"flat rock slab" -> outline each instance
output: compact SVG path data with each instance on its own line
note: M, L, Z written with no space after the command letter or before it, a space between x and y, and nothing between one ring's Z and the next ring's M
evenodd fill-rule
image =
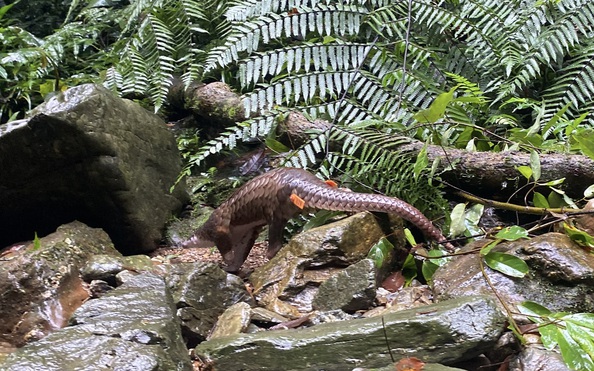
M78 309L72 317L70 326L53 333L38 341L25 346L9 356L0 368L7 371L40 370L48 371L59 370L146 370L179 371L192 369L189 357L181 336L179 321L175 315L175 308L172 297L163 279L153 274L142 274L132 278L124 284L98 299L90 300Z
M310 328L295 330L282 330L232 336L210 340L202 343L195 348L195 355L218 370L283 370L290 364L291 370L349 370L355 367L381 367L393 363L390 354L397 360L408 357L417 357L423 361L450 364L474 357L493 347L505 328L506 320L493 301L482 296L474 296L452 300L415 309L387 314L385 316L321 324Z
M104 228L118 249L127 255L154 250L161 239L165 223L180 210L187 197L183 186L170 193L170 189L181 171L181 161L174 136L167 128L163 120L135 103L118 97L101 86L86 84L69 89L36 108L29 119L11 122L0 126L0 248L19 241L32 240L35 231L40 236L53 232L59 225L78 220L91 226Z

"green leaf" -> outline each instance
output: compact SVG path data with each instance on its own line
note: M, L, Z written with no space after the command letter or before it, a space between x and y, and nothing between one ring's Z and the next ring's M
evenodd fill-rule
M421 111L417 113L413 116L415 120L421 123L434 123L443 117L445 113L447 106L453 99L455 90L457 89L457 85L448 91L450 92L445 92L438 95L428 108Z
M493 241L492 241L488 244L482 248L481 248L480 253L483 257L484 256L490 253L491 250L500 243L503 241L501 239L497 239Z
M566 328L569 334L580 346L582 351L584 351L590 359L594 358L594 334L586 328L582 327L579 323L575 323L566 321Z
M549 121L550 122L546 123L542 130L543 135L548 135L549 132L551 128L555 127L555 126L559 120L565 113L569 107L570 107L571 103L568 103L558 111L555 114Z
M413 279L417 278L417 269L416 262L413 255L412 254L408 254L403 265L402 269L402 273L405 279L405 286L409 286Z
M466 229L465 222L465 212L466 204L460 203L455 206L452 211L451 214L450 230L449 235L455 237L463 234Z
M421 173L428 165L427 147L427 143L426 142L417 156L414 166L413 171L414 169L414 180L419 179L419 177Z
M40 238L39 240L38 236L36 232L34 233L33 246L33 251L39 250L41 247Z
M469 126L468 126L459 134L457 139L456 140L456 146L459 148L466 146L469 141L473 138L474 138L475 132L474 128Z
M593 198L594 196L594 184L592 185L591 185L584 190L584 197L587 198Z
M17 0L16 2L0 7L0 19L4 18L3 17L10 8L17 3L19 2Z
M547 308L535 302L531 301L525 301L517 305L519 311L523 314L530 316L547 316L551 314L551 311Z
M561 184L565 181L565 177L563 178L562 178L550 181L543 184L545 186L555 186Z
M471 152L476 152L475 138L471 138L466 145L465 150Z
M411 229L405 228L404 229L404 234L405 238L410 245L412 246L416 246L417 244L415 239L410 230Z
M570 207L575 209L579 209L578 208L574 201L562 190L554 187L550 187L550 189L560 195L561 195L562 198L564 203Z
M538 181L541 175L541 165L539 155L536 151L532 150L530 156L530 167L532 171L532 175L534 179L534 181Z
M265 142L266 146L274 152L277 153L283 153L288 152L291 150L289 148L280 142L272 138L266 137Z
M336 38L335 38L331 36L324 36L323 39L323 44L328 44L336 42Z
M528 273L529 269L525 261L513 255L505 253L495 252L492 251L484 256L485 262L489 267L511 277L516 277L520 278L525 276Z
M594 135L592 131L588 130L589 131L584 131L579 134L581 135L573 135L573 137L579 145L579 147L584 154L594 160Z
M509 226L511 227L506 227L500 231L495 235L496 238L505 240L510 241L514 241L523 238L527 238L528 234L527 230L519 226Z
M367 257L372 260L377 268L382 268L386 264L387 260L386 259L390 257L390 253L394 248L393 244L389 242L386 238L381 238L370 250Z
M430 260L425 260L422 265L421 269L423 276L427 282L430 282L435 272L439 267L440 266Z
M568 237L573 241L579 245L587 247L594 248L594 237L584 231L574 227L564 222L563 224L564 230Z
M564 193L563 192L562 197L563 199L566 204L570 207L574 209L578 209L577 205L574 202L571 198Z
M428 179L429 185L433 185L432 183L434 178L436 177L436 174L438 174L438 169L440 174L443 171L439 169L440 162L441 164L441 160L438 156L433 160L432 165L430 171L428 175Z
M547 350L552 350L557 344L557 340L560 335L558 327L554 324L549 324L547 325L542 325L538 327L538 329L541 335L541 341Z
M470 235L479 235L483 232L479 226L479 223L484 211L484 205L480 204L474 204L466 210L465 215L465 224L466 228Z
M517 166L516 169L517 170L528 180L532 177L533 171L529 166L521 165L523 166Z
M533 199L533 203L535 207L546 208L550 208L550 206L546 197L542 194L538 192L534 192Z
M563 206L566 206L566 204L561 196L552 190L547 197L548 202L552 209L553 208L559 208Z
M582 349L579 345L573 338L567 329L558 329L559 333L557 340L564 362L571 368L577 370L594 370L594 362Z
M594 330L594 313L576 313L574 314L570 314L564 317L565 321L572 322L578 324L583 327L586 327L590 329Z

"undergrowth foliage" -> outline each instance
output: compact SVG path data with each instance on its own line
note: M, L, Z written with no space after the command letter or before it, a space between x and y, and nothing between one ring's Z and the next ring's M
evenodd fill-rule
M374 144L373 131L414 138L443 145L482 150L501 150L511 145L485 136L483 129L492 130L499 136L543 149L577 150L587 148L594 121L589 113L593 105L594 3L588 0L462 0L430 1L349 0L339 3L327 0L138 0L108 9L102 4L73 0L67 23L56 33L43 40L18 35L13 27L3 27L0 33L19 49L3 49L0 58L1 89L29 100L25 86L19 83L23 76L33 76L42 87L45 79L62 90L66 72L61 64L71 51L101 75L106 86L126 96L148 97L157 112L164 105L174 77L180 77L185 82L223 80L241 92L247 119L210 141L190 158L198 166L211 154L234 147L241 140L267 136L275 129L277 113L287 109L302 112L312 119L326 119L334 124L327 132L316 135L286 161L304 166L321 162L329 172L339 165L347 171L357 170L358 153L331 152L332 146L315 144L323 135L329 143L338 138L355 144L357 138ZM392 161L385 161L388 177L405 170L390 168ZM20 47L29 38L31 47ZM98 52L88 57L91 46ZM551 138L557 142L549 148Z
M534 118L513 113L527 101L538 102L543 123L562 111L561 119L572 120L589 110L594 90L592 68L592 26L594 19L594 5L588 1L532 2L465 1L436 3L431 1L391 2L386 1L334 3L329 1L237 1L224 13L230 28L223 44L210 50L205 60L203 74L215 75L220 71L233 71L235 78L228 81L242 91L246 115L256 117L243 124L256 128L236 130L234 139L227 133L204 149L205 153L215 152L212 146L224 147L272 125L266 113L278 106L290 107L308 114L313 118L325 118L344 128L368 120L378 120L382 131L392 132L412 127L416 122L414 115L429 106L435 97L454 86L474 86L474 90L462 92L470 104L450 105L438 120L444 130L452 129L448 138L453 144L464 130L458 123L483 126L494 123L506 125L498 130L527 127ZM430 129L414 133L426 140L435 137ZM582 123L593 125L589 115ZM471 99L484 94L481 100Z
M423 140L462 147L477 146L474 139L475 128L496 126L497 133L530 128L535 120L543 127L552 120L577 120L586 127L592 127L592 117L586 114L592 104L594 74L591 73L594 17L594 4L588 1L441 1L414 0L407 2L375 1L350 1L340 4L330 1L249 1L232 2L224 14L228 33L221 44L209 50L203 65L202 76L217 76L242 91L245 111L251 118L207 143L193 159L194 164L201 164L209 154L234 147L239 140L266 136L275 126L274 118L280 105L301 112L314 119L326 119L334 124L327 132L312 135L311 141L292 153L287 162L295 166L306 167L323 159L326 172L337 167L355 175L367 170L358 147L341 146L343 151L326 152L331 146L321 142L337 140L352 144L360 142L375 143L380 150L386 141L374 136L374 130L399 136L414 136ZM397 151L386 157L392 160L371 162L377 175L401 178L399 172L405 173L405 162L393 167ZM440 108L431 106L443 94L451 95ZM482 149L498 149L498 143L483 143ZM569 142L570 131L558 135ZM432 113L429 118L422 113L428 110ZM362 125L364 130L353 130Z

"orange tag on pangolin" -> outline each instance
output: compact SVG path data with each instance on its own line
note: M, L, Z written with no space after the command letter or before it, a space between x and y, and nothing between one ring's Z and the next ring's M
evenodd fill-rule
M329 186L333 188L338 188L338 184L332 180L325 180L325 183Z
M303 209L305 205L305 201L297 195L295 194L291 194L290 199L292 203L296 205L299 209Z

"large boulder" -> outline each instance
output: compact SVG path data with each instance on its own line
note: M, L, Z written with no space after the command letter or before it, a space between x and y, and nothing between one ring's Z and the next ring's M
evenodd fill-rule
M522 278L511 277L487 267L483 271L479 262L480 254L459 254L437 270L433 277L433 290L437 301L473 295L487 295L505 302L508 308L517 311L517 304L527 300L536 302L555 312L594 312L594 256L589 252L575 243L566 235L558 233L548 233L532 238L503 243L495 247L493 251L510 253L525 260L530 269L530 273ZM465 246L461 252L468 252L486 242L478 240L476 243ZM502 311L506 309L500 303ZM487 275L489 282L484 279Z
M40 339L49 333L65 325L72 313L88 298L89 294L79 276L79 270L91 256L101 254L116 257L120 255L114 248L106 233L100 229L93 229L79 222L75 222L59 227L57 231L33 243L22 245L3 254L0 263L0 312L2 316L0 323L0 342L19 347L28 342Z
M121 286L98 299L90 300L81 306L70 319L70 326L28 345L9 355L0 368L7 371L34 370L58 371L63 370L121 370L188 371L192 370L191 362L182 338L179 322L175 315L176 309L164 279L149 272L132 277Z
M72 88L36 108L29 119L11 122L0 126L0 247L19 241L33 239L34 232L45 235L54 231L60 225L77 219L93 227L101 227L107 232L118 249L127 254L152 251L161 239L164 226L171 216L180 210L187 197L184 187L178 187L170 194L170 189L180 173L181 162L174 137L167 128L163 120L131 101L119 98L103 87L89 84Z

